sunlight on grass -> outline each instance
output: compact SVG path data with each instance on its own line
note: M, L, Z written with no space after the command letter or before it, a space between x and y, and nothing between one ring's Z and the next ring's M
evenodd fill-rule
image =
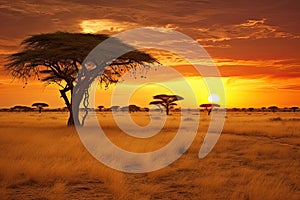
M116 171L105 166L92 157L82 144L74 128L64 126L68 113L0 113L0 191L1 197L11 199L32 199L36 198L53 199L163 199L171 198L176 199L299 199L300 177L299 167L300 145L300 113L254 113L250 115L243 113L228 113L223 133L214 149L206 158L199 160L197 156L211 118L202 112L200 118L201 122L196 138L189 149L182 157L166 168L154 172L141 174L127 174ZM171 141L178 128L180 114L176 113L169 116L164 127L159 134L147 139L138 139L127 135L117 128L113 119L111 113L98 113L98 119L108 137L117 145L127 150L135 152L147 152L159 149ZM141 126L148 117L145 113L134 113L133 118ZM192 120L195 116L190 115L188 120ZM271 120L276 118L281 120Z

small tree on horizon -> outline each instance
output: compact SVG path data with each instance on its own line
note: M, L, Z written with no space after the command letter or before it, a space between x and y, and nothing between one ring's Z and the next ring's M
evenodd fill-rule
M120 108L120 106L114 105L116 106L111 106L110 109L112 111L118 111Z
M49 107L50 106L46 103L38 102L39 103L34 103L33 102L32 107L37 107L39 112L40 113L41 113L43 108L45 107Z
M136 112L140 111L140 107L136 105L132 105L134 104L130 105L129 104L128 109L130 113L132 112Z
M99 111L102 111L105 107L103 105L99 105L101 106L98 106Z
M153 96L154 99L158 99L158 100L150 102L149 104L152 105L161 105L165 108L166 112L166 115L169 115L169 112L172 107L177 105L177 104L173 102L177 101L185 99L184 98L180 96L176 95L172 95L160 94L161 95L157 95Z
M17 105L15 106L10 108L9 110L12 111L18 111L16 112L26 111L24 112L35 110L32 108L27 106Z
M215 103L207 103L205 104L201 104L200 107L204 107L208 112L208 114L209 116L211 112L214 107L220 107L220 105Z
M290 108L293 112L295 112L300 108L298 106L294 106Z
M252 112L255 110L253 107L248 108L249 111Z
M273 112L273 113L277 111L278 111L279 108L276 106L271 106L267 108Z

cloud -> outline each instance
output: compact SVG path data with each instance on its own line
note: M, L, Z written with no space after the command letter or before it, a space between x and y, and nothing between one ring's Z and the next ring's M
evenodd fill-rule
M288 78L296 78L300 77L300 72L295 72L295 68L286 69L284 70L272 67L264 67L246 66L232 66L228 67L219 67L220 72L223 77L243 76L244 77L262 77L281 78L281 79Z
M293 96L293 98L297 97L297 93L300 89L300 85L296 83L300 81L300 78L275 79L271 79L267 77L249 77L237 76L235 77L227 77L223 78L223 81L225 85L225 89L226 89L228 93L233 93L237 90L239 90L239 95L246 91L250 91L254 92L255 95L261 94L266 99L274 100L277 99L277 100L281 99L285 97L288 103L289 99L284 95L289 95ZM270 92L276 95L276 97L274 96L269 96Z
M273 59L255 60L250 60L232 59L227 59L215 58L214 61L218 66L257 66L255 67L263 66L261 67L269 66L273 66L279 68L285 68L291 66L296 66L300 67L300 60L292 59Z
M233 70L229 73L229 69L234 67L246 70L243 74L247 74L247 68L254 67L258 69L266 64L267 68L274 66L278 72L284 71L284 63L278 68L280 63L271 63L270 55L277 59L277 62L287 62L287 66L291 65L290 61L285 59L298 56L299 48L299 34L300 30L298 24L299 13L297 9L297 1L282 2L240 1L236 0L230 1L217 0L213 1L196 1L192 0L183 2L173 1L164 4L153 1L141 0L137 1L127 0L117 1L67 0L63 1L55 0L50 1L42 0L38 1L30 0L26 1L18 0L13 1L3 0L0 6L1 27L0 34L0 53L6 54L17 51L20 42L29 35L45 32L62 31L99 33L97 32L114 33L137 27L149 26L164 27L180 31L195 39L204 47L210 50L212 56L234 59L226 63L218 62L222 69L226 64L228 74L236 74ZM182 62L177 58L169 58L173 62ZM294 66L299 67L299 60L295 60ZM287 74L293 73L287 69ZM293 76L299 76L295 71ZM269 70L265 69L263 75ZM253 59L261 59L256 61Z
M136 23L124 22L119 22L114 20L104 19L95 19L91 20L85 20L81 21L80 26L82 30L83 33L115 33L130 29L138 26L137 25Z
M253 27L260 24L264 24L264 23L266 20L266 18L262 18L264 19L257 20L253 19L254 20L247 20L246 22L239 25L237 26L246 27Z
M221 72L222 76L227 77L239 76L250 77L263 77L282 78L280 79L287 78L300 78L300 71L298 70L300 66L300 61L290 60L291 59L283 60L278 60L274 59L270 60L245 60L223 59L215 59L215 62Z
M300 70L299 72L300 64L300 60L290 59L283 60L281 59L257 60L248 60L222 59L213 59L213 61L219 70L222 77L235 77L254 78L283 79L289 78L294 79L300 78ZM166 63L171 62L168 64L181 73L185 76L198 76L200 75L198 71L184 59L175 55L173 55L167 52L168 53L162 53L157 56L160 58Z
M249 19L244 22L239 24L227 25L222 25L216 24L210 27L201 28L197 28L199 35L197 40L198 42L210 45L214 47L225 47L216 43L238 39L245 40L249 39L254 40L258 39L275 38L279 38L296 39L300 38L300 36L298 35L283 31L281 31L279 26L270 25L266 23L267 19L264 18L260 19ZM227 47L231 47L227 43Z
M237 0L226 2L220 0L210 1L196 1L192 0L183 2L177 1L168 2L168 4L164 4L153 1L142 0L136 1L123 0L121 1L93 1L67 0L63 1L55 0L48 1L44 0L37 1L31 0L25 1L17 0L13 1L3 0L0 7L2 20L2 25L14 24L23 27L17 31L8 31L24 37L24 33L29 34L37 31L38 28L40 32L52 30L80 31L82 21L91 20L97 21L103 19L122 25L120 29L113 29L113 32L117 31L121 31L130 26L123 26L123 23L135 24L140 27L143 26L151 26L172 28L183 32L202 41L213 42L225 41L233 38L241 38L250 36L248 35L237 35L234 33L228 33L233 29L236 31L243 29L243 31L256 27L260 30L271 31L275 28L277 31L275 37L289 37L289 30L282 31L278 31L276 27L281 27L277 21L285 20L285 27L289 29L296 29L294 25L299 23L291 21L291 15L296 12L290 12L295 6L285 3L281 3L270 1L271 3L256 1L250 3L237 1ZM266 19L270 20L273 25L266 24ZM280 14L270 16L270 13L276 13L280 11ZM261 37L259 33L255 33L254 37ZM263 9L267 9L271 12L262 12ZM227 45L220 45L223 49ZM259 17L253 20L253 16ZM36 28L30 28L35 24ZM213 44L204 44L207 46ZM288 28L286 24L289 24Z
M291 38L296 39L300 38L300 36L299 35L295 35L284 31L280 31L280 27L276 26L270 25L266 23L267 19L263 18L264 19L257 19L259 20L251 19L250 19L243 23L236 25L232 27L237 29L235 31L233 28L232 32L238 31L242 33L239 37L237 34L237 38L243 38L247 39L250 38L254 39L273 38Z
M71 12L71 8L67 6L68 5L59 1L53 0L51 2L42 0L38 1L39 2L33 1L22 1L18 0L14 1L3 0L1 6L0 4L0 9L8 11L7 13L15 14L28 15L55 15L60 13ZM60 6L63 5L65 6Z
M280 89L287 90L293 90L300 91L300 85L287 85L283 86L279 86L278 88Z

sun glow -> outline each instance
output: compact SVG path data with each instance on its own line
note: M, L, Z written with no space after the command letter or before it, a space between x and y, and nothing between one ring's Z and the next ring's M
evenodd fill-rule
M80 26L82 30L83 33L99 33L99 32L103 33L120 32L133 27L137 25L135 23L125 22L119 22L112 20L106 19L96 20L98 19L94 19L92 20L85 20L81 21Z

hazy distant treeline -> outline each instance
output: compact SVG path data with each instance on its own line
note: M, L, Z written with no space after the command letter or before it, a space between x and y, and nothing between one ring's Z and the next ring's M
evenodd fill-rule
M252 108L253 107L247 108L212 108L215 110L222 110L226 109L227 112L300 112L300 111L299 107L295 106L291 107L285 107L281 108L276 106L268 106L270 107ZM98 108L88 108L89 111L102 112L112 112L110 111L119 112L149 112L150 110L150 109L146 107L142 108L138 106L134 105L130 105L122 107L118 106L114 106L107 108L103 106L98 106ZM0 108L0 112L33 112L38 111L38 108L34 108L32 107L19 105L9 108ZM200 110L201 111L205 112L206 110L202 108L173 108L172 111L174 112L189 111L191 112L195 111L195 112ZM43 112L68 112L68 111L67 107L63 107L61 108L45 108L44 107ZM151 109L152 112L153 111L158 111L162 112L163 110L159 108L155 108L157 109Z

